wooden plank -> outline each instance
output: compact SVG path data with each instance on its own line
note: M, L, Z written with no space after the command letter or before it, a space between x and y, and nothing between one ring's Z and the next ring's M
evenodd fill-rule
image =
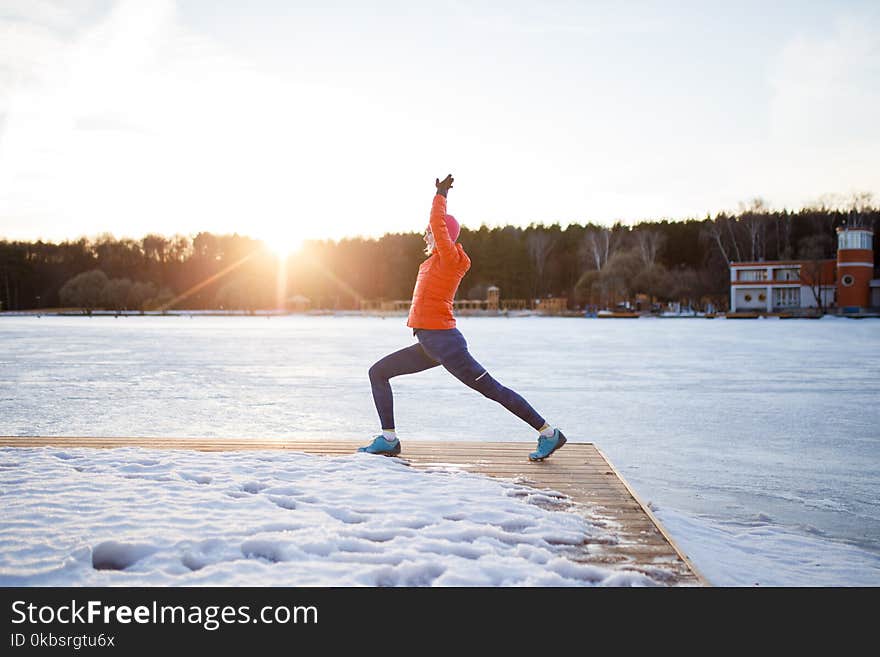
M169 439L144 437L138 438L57 436L59 437L5 437L1 440L25 444L46 445L58 443L66 443L79 445L94 444L110 444L122 446L145 445L149 446L170 445L177 447L206 447L231 446L261 449L270 448L294 448L300 451L318 451L322 453L334 451L345 452L363 445L363 441L302 441L278 439L273 440L182 438ZM527 454L535 448L532 443L480 443L475 446L464 443L429 443L425 441L407 441L404 446L402 456L409 454L421 457L434 453L445 458L460 456L469 458L484 456L495 458L512 454ZM574 447L592 445L592 443L568 443L565 452L558 452L553 458L566 461L574 457L569 455ZM605 462L596 455L582 455L577 456L586 463L603 466Z
M708 586L708 581L696 568L685 553L681 550L671 537L665 530L659 521L644 503L640 499L634 491L606 457L602 451L595 447L597 451L606 461L611 469L617 474L619 479L628 490L630 494L642 507L645 513L654 524L656 528L665 538L694 575L702 584Z

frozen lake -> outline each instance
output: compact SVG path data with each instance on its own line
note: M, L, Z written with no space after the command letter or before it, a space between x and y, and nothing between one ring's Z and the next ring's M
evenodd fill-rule
M657 513L714 584L748 584L761 572L763 584L880 584L880 320L600 320L535 318L465 318L458 320L472 353L496 379L518 391L572 440L595 442ZM403 317L16 317L0 317L0 435L186 436L368 439L379 429L366 372L373 361L414 341ZM412 440L523 441L524 458L536 439L531 428L438 369L393 380L398 431L404 446ZM808 560L824 558L812 580L808 567L790 562L792 547Z

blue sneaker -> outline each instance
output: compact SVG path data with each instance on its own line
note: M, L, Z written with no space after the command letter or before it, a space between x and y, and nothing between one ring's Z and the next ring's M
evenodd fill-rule
M558 428L554 430L553 437L538 436L538 446L537 450L529 454L529 461L542 461L564 445L568 441Z
M371 444L367 446L359 448L357 452L364 452L374 454L379 454L387 456L397 456L401 451L401 447L399 439L388 441L384 436L380 435L375 437Z

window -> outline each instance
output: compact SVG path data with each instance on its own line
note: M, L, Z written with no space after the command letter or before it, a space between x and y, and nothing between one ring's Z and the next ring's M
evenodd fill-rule
M800 307L800 288L777 288L773 290L773 305L777 307Z
M778 269L774 270L774 280L781 281L795 281L799 280L799 268L787 268L783 269Z
M872 249L872 234L867 231L860 231L841 231L838 236L838 249Z
M849 274L842 275L841 282L842 284L847 287L854 285L855 280L853 276Z
M767 276L766 269L748 269L744 270L739 270L737 280L744 281L759 281L766 280Z

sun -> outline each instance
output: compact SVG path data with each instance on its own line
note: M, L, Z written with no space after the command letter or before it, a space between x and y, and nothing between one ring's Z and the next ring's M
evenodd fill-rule
M304 241L303 237L294 233L277 233L263 238L263 241L271 252L280 258L285 258L298 251L301 250Z

